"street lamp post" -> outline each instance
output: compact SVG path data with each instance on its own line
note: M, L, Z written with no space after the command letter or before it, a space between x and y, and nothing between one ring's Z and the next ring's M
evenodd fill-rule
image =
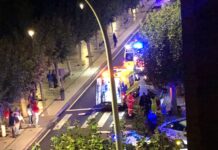
M112 60L111 49L108 36L106 31L103 27L101 22L100 21L98 16L91 4L90 4L88 0L84 0L90 8L94 15L98 23L103 39L106 51L107 62L109 74L111 91L112 99L112 108L114 124L114 128L116 140L116 148L117 150L121 150L122 148L122 142L121 144L122 139L120 131L119 119L118 112L117 102L116 95L116 91L114 77L113 78L114 74L113 71ZM81 9L83 9L84 5L80 4Z
M35 31L31 29L30 28L27 32L28 34L32 39L31 43L32 41L32 48L34 48L33 42L33 38L35 34ZM39 84L39 85L41 100L45 99L44 98L44 97L42 89L42 84L40 79Z

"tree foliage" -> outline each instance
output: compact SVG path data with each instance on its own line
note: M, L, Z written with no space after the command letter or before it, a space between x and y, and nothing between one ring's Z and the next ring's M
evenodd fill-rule
M160 10L151 12L147 15L146 20L142 26L141 32L149 44L147 51L147 54L145 60L147 64L148 77L152 80L154 84L159 85L163 85L170 82L178 81L182 80L182 45L181 20L180 5L179 1L177 1L170 5L166 6Z
M114 145L110 140L106 140L102 138L100 133L96 132L98 131L97 122L94 120L96 119L91 119L88 124L88 128L86 132L82 132L83 129L79 126L78 122L77 122L74 124L75 128L71 129L68 128L66 132L62 134L58 137L52 137L51 139L52 143L52 147L56 150L64 149L67 150L78 150L76 149L85 150L106 150L104 149L110 150L115 149L114 146Z

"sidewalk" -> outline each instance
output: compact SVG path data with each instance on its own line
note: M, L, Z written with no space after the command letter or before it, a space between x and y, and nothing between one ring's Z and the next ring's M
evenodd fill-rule
M64 83L65 91L65 101L55 100L53 99L58 99L58 94L55 90L46 101L39 102L41 103L42 112L40 116L40 122L39 120L40 127L36 128L25 128L22 132L18 137L14 139L8 136L6 137L0 137L0 146L1 144L0 150L19 150L28 149L33 143L36 139L40 137L43 133L47 131L49 127L55 122L58 117L68 106L74 102L76 97L80 94L80 91L86 87L95 77L98 73L106 64L106 57L105 52L99 53L95 56L96 59L91 66L87 68L83 68L83 66L78 66L74 64L73 73L74 75L70 77L65 79ZM145 14L140 14L140 17L135 18L138 19L131 24L130 24L127 31L124 29L119 32L118 37L118 43L116 48L111 47L112 53L114 58L118 54L123 43L132 36L137 30ZM153 3L153 1L149 1L148 3L147 10ZM47 87L46 83L42 84ZM108 37L111 39L113 38Z

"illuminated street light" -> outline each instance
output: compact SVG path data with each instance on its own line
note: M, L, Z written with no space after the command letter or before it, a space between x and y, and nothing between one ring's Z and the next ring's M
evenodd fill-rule
M34 30L30 29L28 31L28 35L32 38L34 36L35 32Z
M83 11L84 8L84 4L82 3L80 3L79 6Z
M117 104L116 93L115 83L113 75L114 75L113 70L112 60L111 49L109 39L107 34L106 29L103 28L102 23L101 23L97 14L92 6L89 2L88 0L84 0L89 7L93 13L98 23L103 39L105 47L106 52L107 62L109 74L110 83L112 99L112 108L114 124L114 128L116 140L116 149L118 150L122 150L122 137L121 137L119 121L118 110ZM80 4L80 8L83 9L84 7L84 5Z
M35 31L33 29L29 29L27 32L30 37L32 38L31 43L33 51L34 49L34 41L33 36L35 35ZM39 85L40 90L40 94L42 101L44 98L44 96L42 90L42 84L40 80Z

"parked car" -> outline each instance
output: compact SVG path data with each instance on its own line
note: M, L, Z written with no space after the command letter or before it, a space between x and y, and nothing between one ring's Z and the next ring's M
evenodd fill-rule
M158 128L159 132L161 133L165 133L166 135L169 139L170 140L181 140L181 145L182 143L181 147L184 149L187 148L187 140L186 123L186 118L178 118L180 119L176 119L172 121L164 123L159 127Z

